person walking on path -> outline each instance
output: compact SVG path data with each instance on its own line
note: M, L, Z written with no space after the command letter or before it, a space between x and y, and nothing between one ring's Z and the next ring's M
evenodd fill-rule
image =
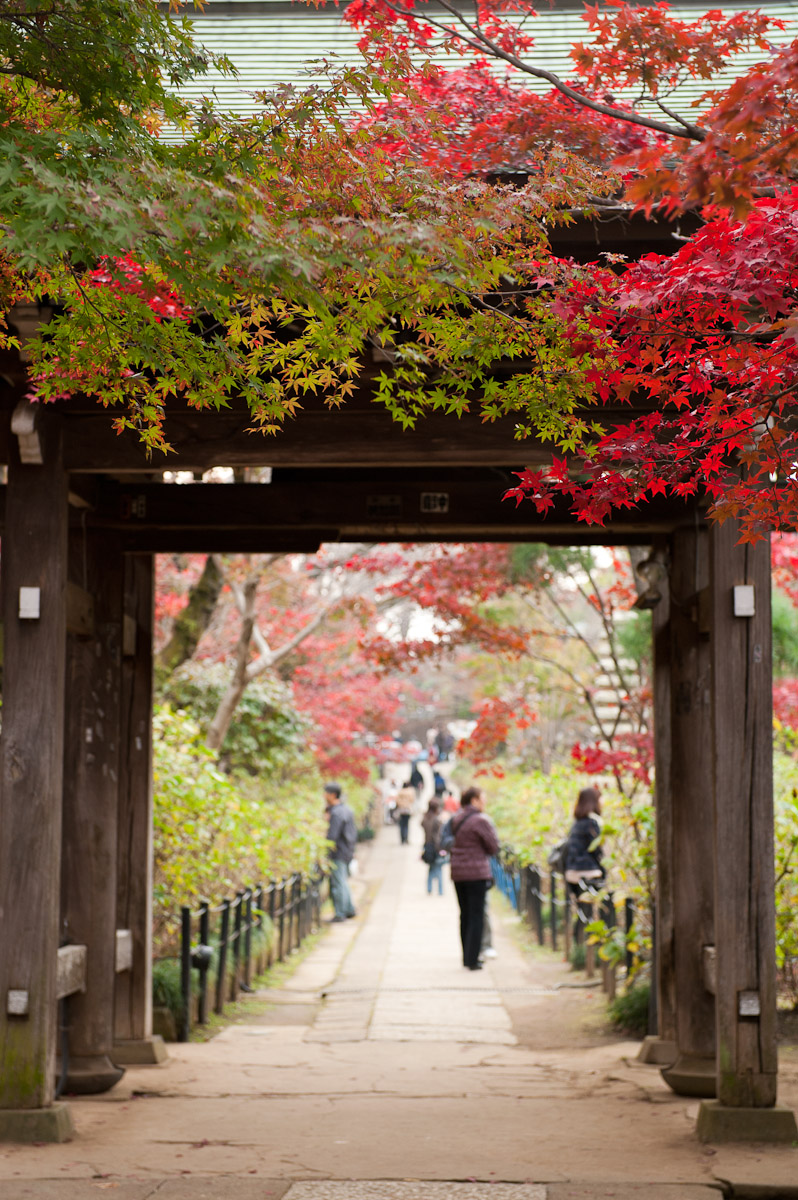
M448 857L441 849L441 834L443 823L440 815L441 803L436 797L430 800L428 809L421 822L425 840L422 858L428 865L427 892L431 895L433 888L433 882L437 880L438 894L443 895L443 867Z
M329 851L330 873L330 896L334 909L333 922L342 922L356 915L349 887L349 873L357 842L357 831L352 810L341 800L341 786L336 783L328 783L324 789L325 802L328 819L327 841L331 843Z
M398 819L401 844L408 844L409 836L409 824L411 815L416 799L416 790L408 784L399 791L396 798L396 811Z
M491 858L498 852L499 844L495 829L486 815L484 794L480 788L473 786L466 789L461 796L461 809L452 819L454 842L451 852L451 871L460 909L460 931L464 966L471 970L481 969L482 965L479 956L482 938L486 892L492 881Z
M565 856L565 879L577 903L577 917L574 929L574 939L578 944L582 939L582 927L589 918L592 902L589 896L594 889L601 888L606 877L602 862L602 848L598 843L601 836L601 806L599 790L593 786L580 790L574 810L574 822L570 831Z

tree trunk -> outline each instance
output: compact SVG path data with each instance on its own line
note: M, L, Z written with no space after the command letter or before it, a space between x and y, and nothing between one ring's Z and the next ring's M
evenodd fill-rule
M235 711L248 683L247 667L255 622L255 611L254 604L258 583L258 575L248 578L242 589L243 605L241 630L237 645L235 667L233 677L217 708L216 712L207 733L206 742L209 748L218 754L228 731Z
M200 578L190 590L188 603L176 620L170 639L158 653L155 663L155 677L156 687L161 687L169 676L184 662L192 656L213 615L224 581L223 577L212 556L208 555Z

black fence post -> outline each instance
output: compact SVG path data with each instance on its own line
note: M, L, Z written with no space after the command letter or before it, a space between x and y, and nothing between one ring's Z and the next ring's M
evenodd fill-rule
M284 940L285 928L286 890L286 881L284 876L280 881L279 886L280 901L279 902L279 929L278 962L284 962L285 946Z
M314 925L317 929L321 923L322 897L322 887L323 877L320 868L315 878L314 891Z
M217 978L216 982L214 1011L218 1014L222 1013L224 1004L225 984L230 912L230 899L224 899L221 908L221 927L220 931L217 964Z
M186 1043L189 1039L191 1020L191 909L187 906L181 906L181 986L182 1008L180 1027L178 1034L178 1040Z
M276 919L276 884L273 878L269 884L269 915L271 927L270 942L268 956L268 964L270 968L273 964L276 956L276 938L277 934Z
M553 950L557 950L557 918L556 873L552 870L550 874L550 922L552 945Z
M300 900L299 915L300 913L299 942L300 946L307 935L308 929L308 912L309 894L306 877L300 874L299 890Z
M245 984L249 987L251 978L252 937L253 917L253 892L251 887L246 889L245 896L245 946L243 976Z
M256 913L255 922L255 926L262 935L264 926L263 901L263 886L259 883L255 891L255 909ZM256 959L256 966L258 975L262 973L265 965L265 957L263 949L263 937L261 936L258 941L259 947Z
M656 916L656 904L652 900L651 907L651 961L649 1003L648 1014L648 1034L657 1035L659 1031L658 998L658 975L659 971L658 962L658 956Z
M543 946L545 942L542 895L542 880L539 870L535 867L529 867L531 896L535 924L539 945Z
M296 875L291 876L288 885L288 890L290 897L288 908L288 953L293 954L296 947L296 919L298 912L296 912Z
M207 1020L208 965L206 961L200 969L199 980L198 1023L205 1024ZM208 900L202 900L200 909L199 936L201 946L207 947L209 943L209 904Z
M590 942L586 933L586 926L594 921L594 907L592 902L584 901L580 901L579 907L584 919L582 933L582 935L585 940L585 970L587 978L592 978L595 973L595 944Z
M629 946L631 932L634 924L635 915L634 900L632 897L627 897L625 901L625 927L626 941L625 964L627 981L632 974L634 967L634 955Z
M234 900L235 912L233 940L233 968L231 980L230 995L231 1002L236 1002L238 995L239 979L242 945L243 902L244 892L238 891Z
M297 948L300 948L304 937L304 910L305 896L303 878L301 874L297 874L296 891L297 914L296 919L297 941Z

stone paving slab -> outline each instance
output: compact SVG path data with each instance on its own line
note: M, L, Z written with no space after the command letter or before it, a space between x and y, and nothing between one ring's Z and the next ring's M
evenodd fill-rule
M552 994L554 986L573 978L552 954L522 953L497 918L494 930L499 957L476 975L461 968L454 892L427 898L418 852L400 850L388 829L373 853L372 903L357 920L334 926L277 992L264 997L264 1009L205 1044L172 1046L169 1063L132 1069L109 1094L70 1100L77 1132L73 1143L40 1147L0 1145L0 1200L89 1200L107 1195L119 1200L282 1200L293 1186L314 1199L335 1184L334 1196L357 1200L369 1186L421 1186L423 1198L458 1197L450 1180L481 1180L477 1197L496 1200L501 1185L516 1199L533 1184L549 1200L715 1200L721 1180L736 1200L798 1200L798 1151L787 1147L703 1147L695 1140L692 1107L667 1089L657 1070L633 1062L638 1045L620 1042L603 1029L604 1002L596 986ZM798 1055L780 1076L781 1101L798 1108ZM296 1020L273 1019L272 1003L292 1005ZM495 916L503 909L493 892Z
M192 1175L177 1179L155 1179L147 1181L96 1179L78 1181L70 1180L8 1181L0 1185L0 1200L162 1200L720 1200L719 1185L650 1184L515 1184L486 1182L313 1180L293 1183L283 1180L225 1175L206 1177Z
M191 1175L178 1179L154 1179L146 1181L132 1181L114 1179L11 1181L0 1181L0 1200L282 1200L291 1185L290 1181L259 1178L255 1179L231 1175L218 1175L210 1178Z
M151 1200L158 1185L152 1181L138 1182L96 1179L76 1180L0 1180L0 1200L101 1200L112 1197L116 1200Z
M654 1183L622 1184L575 1184L553 1184L548 1186L546 1200L720 1200L723 1194L720 1184L695 1185Z
M343 1182L302 1182L293 1185L286 1196L286 1200L547 1200L547 1190L544 1185L526 1184L439 1182L417 1181L362 1181L351 1180Z

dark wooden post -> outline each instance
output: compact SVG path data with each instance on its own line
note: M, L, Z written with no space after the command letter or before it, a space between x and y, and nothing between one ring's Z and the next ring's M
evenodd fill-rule
M708 533L703 524L675 531L671 544L669 636L670 658L670 733L671 853L672 957L661 955L659 960L672 970L673 1005L677 1058L663 1070L663 1078L677 1094L706 1097L715 1095L715 1004L704 969L707 948L714 946L713 813L711 694L711 662L707 605L709 578Z
M4 627L2 754L2 785L0 804L0 1059L0 1140L59 1141L72 1135L68 1106L54 1103L62 811L68 486L62 463L58 413L44 410L36 414L41 462L22 464L14 441L10 447L2 553L2 604Z
M93 599L93 625L87 635L69 634L67 650L67 685L69 700L66 713L62 885L62 915L64 935L70 941L87 946L86 990L69 999L69 1056L66 1091L77 1093L105 1092L116 1083L124 1072L112 1062L116 944L116 882L123 576L123 557L113 536L97 535L78 527L70 536L70 568L73 582Z
M712 712L715 801L715 911L717 1049L717 1101L704 1101L699 1114L698 1135L702 1140L793 1140L797 1137L794 1113L775 1107L777 1078L774 905L770 560L768 540L752 545L738 545L739 527L732 519L710 531L712 648Z
M661 1065L673 1062L676 1056L676 1034L674 957L673 874L674 864L671 777L671 658L670 635L670 584L662 580L662 598L652 611L653 697L655 771L655 809L657 856L656 879L656 929L652 947L655 957L653 980L655 988L656 1033L645 1037L639 1056L641 1061Z
M154 565L153 555L138 554L126 556L125 568L121 695L121 715L117 903L117 924L132 934L132 961L130 969L116 975L114 1061L120 1064L160 1063L167 1056L162 1037L152 1034L152 720L153 686Z

